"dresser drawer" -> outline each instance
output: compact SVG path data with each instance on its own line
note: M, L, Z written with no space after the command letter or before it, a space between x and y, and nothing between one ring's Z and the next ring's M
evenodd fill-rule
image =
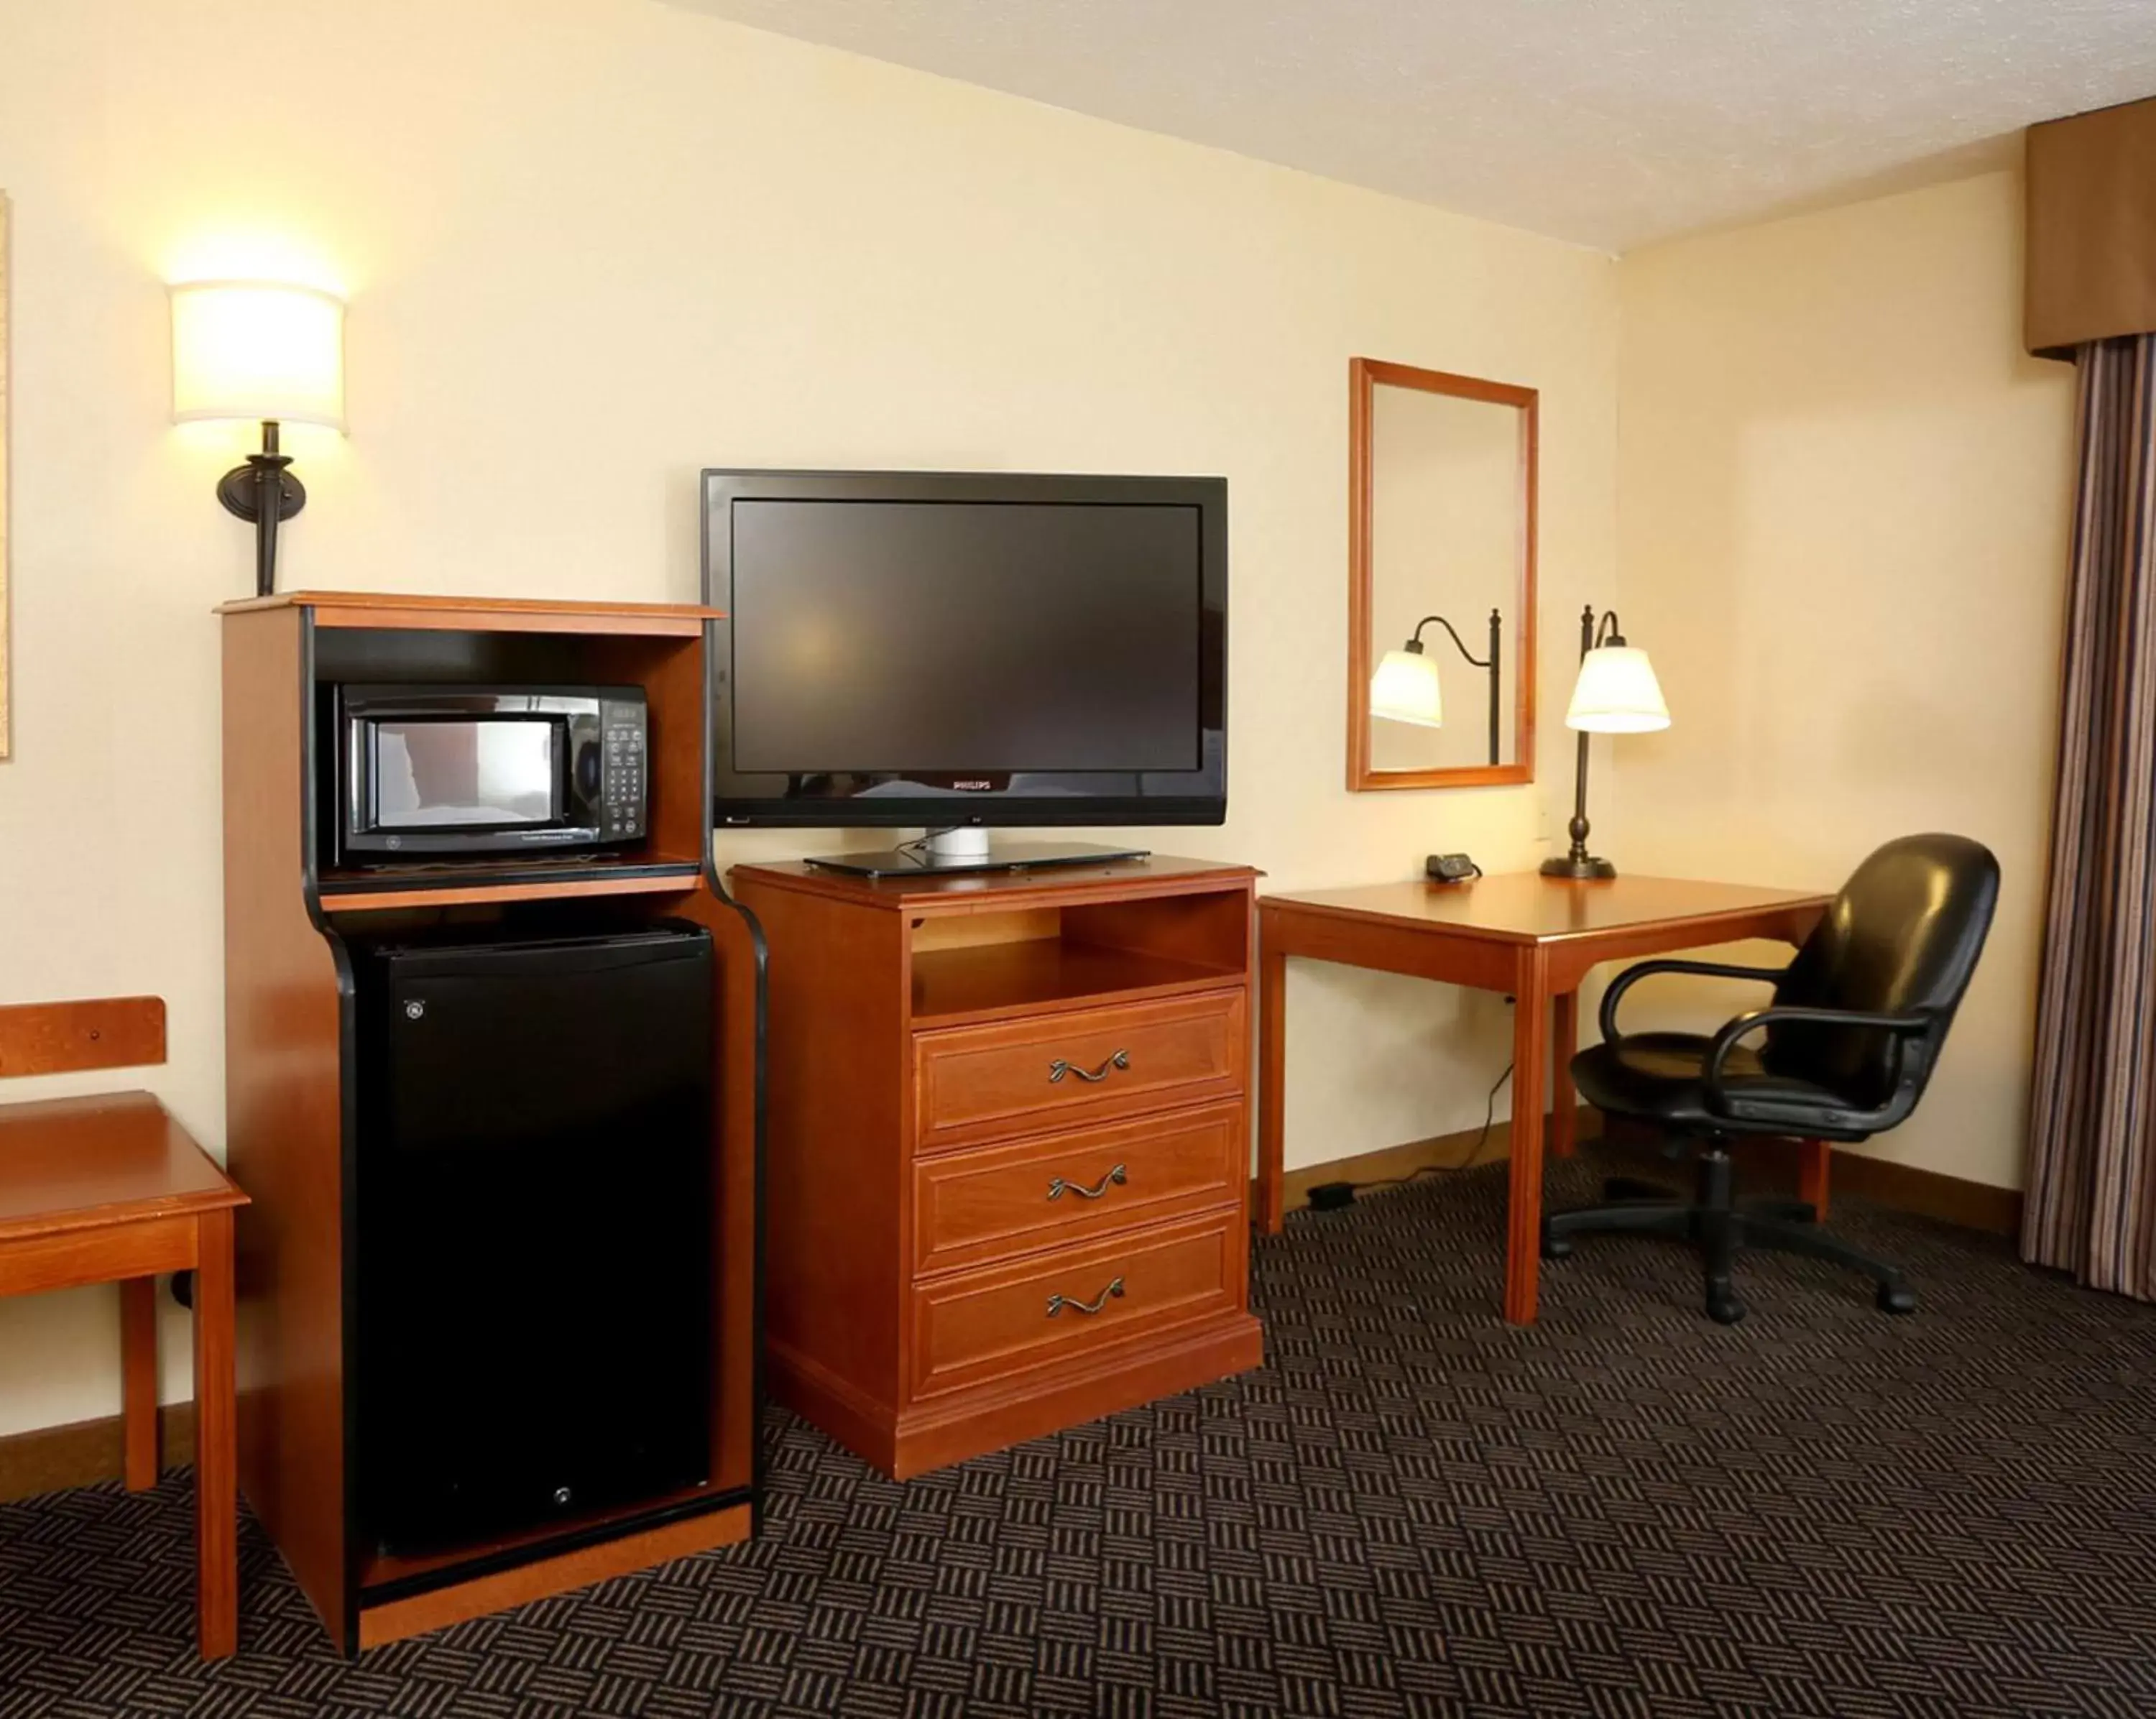
M982 1140L1011 1137L1147 1110L1242 1096L1247 1046L1244 993L1235 990L916 1034L914 1043L918 1147L927 1152Z
M1238 1208L1198 1220L1149 1229L1127 1239L1081 1244L1007 1265L930 1280L913 1290L912 1379L916 1396L954 1389L1031 1368L1043 1369L1122 1340L1241 1307L1247 1272L1247 1234Z
M1018 1143L937 1155L918 1161L914 1170L915 1266L922 1273L975 1265L1205 1209L1236 1198L1238 1179L1247 1179L1249 1145L1245 1106L1234 1101L1096 1126Z

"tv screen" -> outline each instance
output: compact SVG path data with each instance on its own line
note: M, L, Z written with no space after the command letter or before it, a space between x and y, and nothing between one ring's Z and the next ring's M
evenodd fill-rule
M1046 824L1219 822L1224 814L1225 484L1221 480L717 471L706 473L706 595L726 613L715 700L715 818L732 824Z

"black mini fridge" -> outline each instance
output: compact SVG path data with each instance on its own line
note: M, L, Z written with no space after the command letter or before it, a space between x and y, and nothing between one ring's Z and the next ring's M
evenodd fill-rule
M454 937L356 946L357 1127L355 1175L356 1484L366 1538L384 1552L420 1553L469 1545L682 1491L710 1478L711 1393L713 1039L712 945L702 927L664 921L623 932L481 941Z

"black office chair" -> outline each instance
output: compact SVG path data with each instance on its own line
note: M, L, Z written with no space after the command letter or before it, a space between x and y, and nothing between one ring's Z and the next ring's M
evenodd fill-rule
M1704 1256L1707 1312L1725 1325L1744 1316L1730 1279L1735 1253L1746 1245L1825 1259L1875 1279L1879 1307L1892 1313L1913 1311L1916 1300L1895 1266L1868 1256L1816 1228L1813 1207L1794 1199L1734 1204L1727 1144L1736 1138L1792 1136L1854 1142L1896 1126L1910 1116L1922 1093L1984 945L1998 896L1998 864L1989 850L1966 837L1935 834L1905 837L1882 846L1858 867L1788 967L1777 971L1673 959L1644 962L1622 972L1604 993L1599 1017L1604 1042L1578 1054L1571 1065L1577 1090L1606 1114L1660 1125L1679 1140L1698 1143L1697 1198L1688 1204L1649 1185L1621 1179L1605 1186L1606 1204L1546 1216L1541 1245L1546 1260L1568 1256L1575 1237L1593 1233L1640 1234L1690 1242ZM1773 1006L1736 1017L1710 1038L1680 1033L1620 1034L1615 1023L1620 1001L1640 979L1668 972L1755 979L1774 985ZM1742 1041L1765 1034L1757 1051Z

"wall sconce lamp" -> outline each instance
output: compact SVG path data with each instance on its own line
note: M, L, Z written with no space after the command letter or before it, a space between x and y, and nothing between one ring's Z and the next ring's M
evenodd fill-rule
M1568 855L1547 860L1539 870L1546 876L1585 880L1614 878L1617 870L1609 860L1589 854L1586 844L1590 828L1587 816L1589 735L1641 733L1667 729L1671 719L1647 654L1626 644L1614 609L1599 617L1590 605L1583 612L1580 668L1564 723L1578 732L1574 810L1568 827L1571 842Z
M1433 623L1444 628L1469 664L1486 670L1488 678L1489 763L1501 763L1501 612L1493 608L1489 617L1488 659L1475 658L1449 621L1435 614L1421 619L1403 648L1386 653L1372 678L1369 710L1372 716L1427 727L1440 727L1443 721L1441 688L1435 665L1426 655L1420 635Z
M280 447L280 424L289 422L315 423L343 431L342 301L316 289L275 283L219 280L174 285L172 289L174 423L218 419L259 420L263 448L221 478L216 493L227 511L256 527L257 596L275 592L277 527L303 508L306 493Z

